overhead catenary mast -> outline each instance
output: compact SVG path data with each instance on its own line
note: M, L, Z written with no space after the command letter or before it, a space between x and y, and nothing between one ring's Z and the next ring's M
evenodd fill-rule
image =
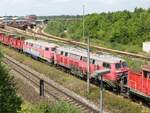
M91 92L90 91L90 40L88 36L87 41L87 93ZM83 5L83 39L85 39L85 5Z

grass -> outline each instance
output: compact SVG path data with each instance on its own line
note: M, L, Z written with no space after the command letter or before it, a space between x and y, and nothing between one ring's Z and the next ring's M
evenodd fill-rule
M33 105L29 103L25 102L26 103L22 104L22 108L20 112L18 113L82 113L82 112L73 106L65 102L59 102L54 104L50 104L50 105L46 102L38 103L40 104Z
M39 72L44 74L51 78L53 80L61 84L65 87L69 89L82 96L86 97L86 82L68 74L55 68L55 67L47 65L47 64L34 60L31 58L17 52L13 49L3 46L1 46L1 51L6 54L25 64ZM105 90L104 96L105 110L110 111L113 113L149 113L150 111L150 109L148 109L130 101L131 100L125 99L110 92L106 91ZM98 104L99 102L99 88L93 85L91 85L91 90L89 96L88 94L89 99L93 101Z
M59 102L59 103L52 105L49 111L51 111L48 113L83 113L81 111L75 108L71 105L65 102Z

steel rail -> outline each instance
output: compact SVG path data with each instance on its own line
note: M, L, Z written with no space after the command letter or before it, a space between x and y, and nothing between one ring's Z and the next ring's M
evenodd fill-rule
M43 39L50 40L50 41L54 39L62 42L72 44L84 46L84 47L88 45L85 43L71 40L59 37L45 33L43 30L39 33L33 32L34 33L29 32L25 32L22 30L15 28L11 27L7 27L7 29L12 29L20 33L27 35L33 36L33 34L37 34L36 36L41 39ZM132 53L130 52L126 52L112 49L99 46L91 45L90 46L90 47L95 49L99 51L102 51L111 53L115 53L121 55L128 56L136 58L140 58L146 60L150 60L150 57L148 56L143 55L139 54ZM44 37L48 37L47 39Z
M60 100L65 101L71 104L76 106L76 107L80 109L86 113L98 113L98 109L92 106L89 105L91 104L87 104L80 99L79 100L70 94L69 94L65 91L64 90L57 87L57 85L55 85L45 80L44 79L45 87L45 93L46 93L51 96L55 98L56 100ZM5 55L3 61L6 64L11 67L11 68L19 73L25 78L31 82L36 86L39 87L39 82L42 78L41 79L41 75L35 74L37 73L32 72L24 67L23 68L23 64L21 65L15 61L10 57Z

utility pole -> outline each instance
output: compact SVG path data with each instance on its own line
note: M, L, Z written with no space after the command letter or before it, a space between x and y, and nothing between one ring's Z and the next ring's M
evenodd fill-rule
M90 40L88 36L87 41L87 93L91 92L90 91ZM85 16L84 18L85 14L85 5L83 5L83 39L85 39Z
M97 78L99 80L100 77L100 89L101 87L100 94L100 106L99 113L103 113L103 76L104 76L109 73L110 73L110 69L106 69L102 70L99 70L95 71L94 76L95 74L95 78Z
M85 11L85 5L83 5L83 39L85 39L85 27L84 29L85 25L84 15Z
M100 85L101 88L100 93L100 113L103 113L103 75L101 75L100 78L101 78Z
M87 42L88 42L87 47L87 57L88 55L87 64L87 93L91 92L90 91L90 38L88 36L87 39L88 37Z

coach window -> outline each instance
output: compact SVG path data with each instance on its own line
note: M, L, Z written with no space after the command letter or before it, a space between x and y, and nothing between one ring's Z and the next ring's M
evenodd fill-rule
M103 63L103 67L106 68L112 68L109 66L111 65L107 63Z

